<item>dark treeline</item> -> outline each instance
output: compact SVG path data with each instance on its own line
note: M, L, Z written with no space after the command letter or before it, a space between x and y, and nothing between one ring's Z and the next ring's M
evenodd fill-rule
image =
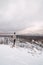
M26 36L27 35L17 35L17 38L25 39L26 40L31 40L29 41L33 40L37 41L35 40L39 41L37 40L43 41L43 36L37 36L33 35L35 36L30 35Z

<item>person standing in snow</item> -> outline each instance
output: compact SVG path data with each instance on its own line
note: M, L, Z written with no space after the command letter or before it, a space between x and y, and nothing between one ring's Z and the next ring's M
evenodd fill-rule
M15 46L16 38L16 33L14 31L13 40L13 48Z

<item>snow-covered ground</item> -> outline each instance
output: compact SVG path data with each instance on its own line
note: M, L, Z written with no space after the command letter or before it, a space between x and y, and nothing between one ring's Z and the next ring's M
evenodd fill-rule
M26 41L26 45L25 43L16 42L16 46L12 48L11 45L11 43L8 45L1 44L3 45L0 44L0 65L43 65L43 48L40 47L36 45L31 44L27 42Z

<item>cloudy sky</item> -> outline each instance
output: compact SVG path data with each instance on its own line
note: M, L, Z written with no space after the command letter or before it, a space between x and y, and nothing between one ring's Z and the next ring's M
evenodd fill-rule
M8 31L6 32L17 31L18 31L22 30L33 27L34 28L38 28L43 29L43 0L0 0L0 31L4 32Z

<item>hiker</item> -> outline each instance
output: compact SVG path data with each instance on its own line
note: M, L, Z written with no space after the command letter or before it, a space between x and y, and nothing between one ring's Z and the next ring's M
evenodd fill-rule
M13 48L15 46L16 38L16 33L14 31L13 40Z

